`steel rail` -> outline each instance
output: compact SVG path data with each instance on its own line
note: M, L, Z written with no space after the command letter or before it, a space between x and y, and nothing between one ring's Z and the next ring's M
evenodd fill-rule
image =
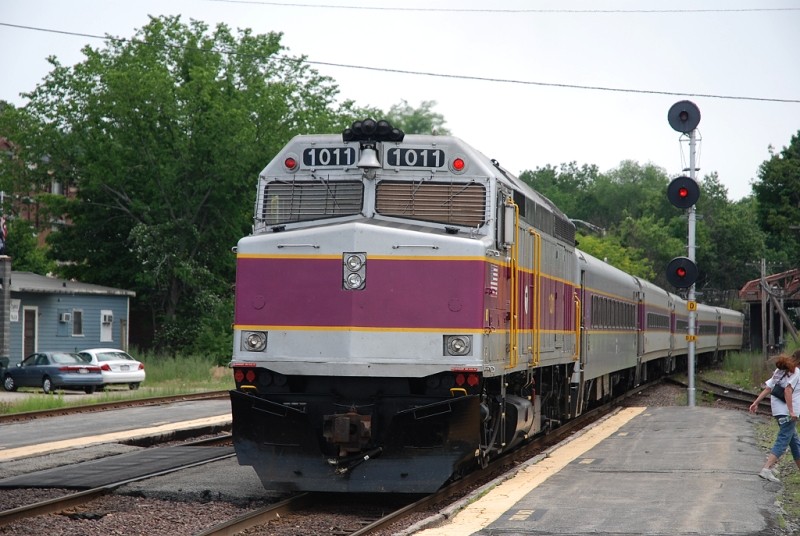
M197 462L188 463L120 481L78 492L28 505L18 507L0 512L0 527L21 519L58 512L67 508L86 503L110 492L123 485L151 478L233 457L235 453L220 455L210 459ZM187 443L186 446L204 446L231 439L229 433L213 438L209 438Z
M4 414L0 415L0 424L11 422L30 420L48 417L68 415L78 413L101 411L139 406L168 404L176 402L227 398L230 391L210 391L208 392L141 398L135 398L116 401L65 407L46 410Z
M263 507L236 517L195 534L195 536L232 536L249 528L260 525L281 517L289 513L312 504L313 500L314 494L306 492L289 498L274 504Z

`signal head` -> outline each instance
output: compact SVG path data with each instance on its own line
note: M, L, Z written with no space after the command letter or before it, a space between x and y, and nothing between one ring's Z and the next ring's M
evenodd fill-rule
M672 285L678 288L686 288L690 287L696 282L698 275L698 269L695 263L687 257L676 257L668 263L666 274L668 282Z
M699 200L700 191L697 182L689 177L681 176L672 180L668 186L667 191L668 198L671 204L678 208L686 209L692 207Z
M699 108L691 101L686 100L675 103L668 112L668 121L670 125L674 130L687 134L695 129L699 124L701 118Z

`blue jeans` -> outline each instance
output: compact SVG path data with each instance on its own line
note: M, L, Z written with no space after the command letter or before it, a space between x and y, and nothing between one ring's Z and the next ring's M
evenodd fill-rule
M783 424L779 424L780 428L774 444L771 450L772 454L779 458L786 450L788 445L790 449L794 460L800 460L800 439L796 427L797 421L791 420ZM786 416L775 416L776 420Z

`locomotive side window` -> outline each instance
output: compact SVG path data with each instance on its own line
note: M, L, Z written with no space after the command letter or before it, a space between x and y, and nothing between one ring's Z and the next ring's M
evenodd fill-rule
M259 222L269 226L281 223L297 222L357 214L361 213L363 200L363 184L359 181L296 181L288 182L277 181L266 184L259 199Z
M485 186L475 183L455 183L382 181L377 185L376 200L376 211L382 215L475 227L482 225L485 221Z

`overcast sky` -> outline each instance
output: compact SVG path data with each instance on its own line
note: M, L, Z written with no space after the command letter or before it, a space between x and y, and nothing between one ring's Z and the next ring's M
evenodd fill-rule
M573 161L609 171L626 159L657 165L674 177L688 166L688 146L667 122L667 111L676 101L691 100L700 108L698 177L716 171L733 201L749 195L760 164L769 157L769 145L780 151L800 129L800 0L563 0L543 1L507 0L303 0L299 2L244 0L0 0L0 99L19 105L26 103L19 93L33 90L50 70L44 58L54 54L65 66L83 61L82 46L103 47L103 40L52 32L58 31L129 38L153 16L174 15L237 28L252 28L256 33L281 32L289 56L305 55L318 71L337 80L341 98L386 110L404 100L417 107L422 101L437 101L435 111L445 116L447 129L514 172Z

